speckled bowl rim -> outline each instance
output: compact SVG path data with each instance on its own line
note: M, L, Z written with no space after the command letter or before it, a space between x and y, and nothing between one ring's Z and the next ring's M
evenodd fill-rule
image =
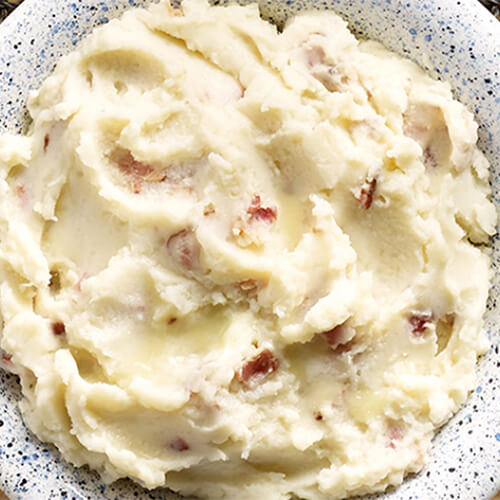
M480 124L480 144L492 163L493 194L498 206L500 181L500 96L500 24L475 0L411 0L404 2L393 0L330 0L315 2L322 7L329 5L349 22L353 31L381 41L392 50L410 56L436 77L443 76L452 83L457 95L476 115ZM499 389L499 312L497 306L498 290L500 286L500 240L495 236L493 258L494 279L484 324L493 347L479 364L478 386L463 409L451 420L435 438L429 465L418 475L407 479L402 486L385 494L368 497L386 500L429 500L451 498L466 500L488 500L500 487L500 400L495 396ZM0 372L0 485L12 499L75 498L100 498L107 499L130 498L171 498L163 491L146 492L126 480L113 485L103 485L96 474L83 469L75 469L64 462L53 448L39 443L20 421L16 403L20 393L13 376ZM134 6L135 0L76 0L38 7L47 0L26 0L0 27L0 129L16 129L16 122L28 88L36 85L38 74L46 74L52 69L54 61L49 54L38 60L29 60L41 46L40 40L22 36L27 25L35 31L51 19L45 13L51 10L78 9L91 4L97 8L93 11L85 10L87 19L81 24L87 26L100 24L115 16L112 8L118 3ZM71 18L59 26L56 15L54 23L45 29L46 37L54 36L59 44L55 50L67 51L78 42L80 35L71 31ZM283 17L283 7L293 12L307 4L307 0L262 0L261 5L278 23ZM15 48L17 38L33 49ZM11 57L10 72L6 67L4 57ZM73 35L59 43L62 32ZM365 19L366 9L370 9L371 23ZM138 5L149 0L137 0Z

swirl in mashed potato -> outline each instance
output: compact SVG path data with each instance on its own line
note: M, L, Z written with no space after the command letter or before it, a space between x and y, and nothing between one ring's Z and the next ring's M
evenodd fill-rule
M489 237L495 232L496 212L489 198L488 163L476 146L477 128L470 113L453 98L448 84L434 81L415 65L370 41L357 41L340 18L329 12L311 12L294 17L281 32L260 18L257 6L210 7L200 0L186 0L179 11L164 1L145 10L136 9L98 29L59 65L28 102L33 122L29 135L0 137L0 302L4 364L19 372L23 386L22 412L29 427L44 441L55 443L65 458L76 465L90 464L108 482L127 475L148 488L163 486L205 498L288 499L291 493L307 499L330 499L384 489L423 467L433 433L459 408L474 385L475 359L488 347L481 323L489 286Z

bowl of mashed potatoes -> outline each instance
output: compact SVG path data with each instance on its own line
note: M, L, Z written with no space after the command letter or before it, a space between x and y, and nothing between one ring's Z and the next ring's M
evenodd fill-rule
M0 233L1 390L0 484L12 498L73 498L175 497L175 493L196 498L337 499L373 493L384 499L435 498L486 498L499 487L497 373L497 170L500 160L498 51L500 28L483 8L470 2L460 10L438 1L402 7L391 2L332 2L329 10L315 2L272 2L210 6L205 0L184 0L180 6L165 2L92 1L55 4L29 0L0 28L0 120L1 218Z

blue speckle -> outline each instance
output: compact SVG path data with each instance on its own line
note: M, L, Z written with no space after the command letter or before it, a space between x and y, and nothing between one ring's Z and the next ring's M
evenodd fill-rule
M432 40L432 36L430 34L426 34L428 35L425 35L424 40L428 42L430 42Z
M495 436L496 439L499 443L500 441L500 433L496 433Z
M409 30L410 34L412 34L414 37L417 33L416 29L412 28Z
M478 386L476 390L476 393L480 394L482 391L482 387L480 386Z

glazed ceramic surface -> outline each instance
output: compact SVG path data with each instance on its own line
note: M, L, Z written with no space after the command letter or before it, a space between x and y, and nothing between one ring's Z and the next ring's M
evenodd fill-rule
M381 41L391 49L416 61L434 75L451 83L458 97L475 115L480 124L480 145L491 161L493 190L496 201L500 205L500 23L475 0L406 0L262 0L261 7L264 16L279 24L289 15L304 8L332 9L348 21L355 34ZM434 439L428 466L418 475L408 478L402 486L385 494L366 498L382 500L435 500L440 499L487 500L500 488L500 306L498 306L500 281L500 237L494 240L493 263L494 276L485 324L492 346L478 366L478 383L467 404L441 431ZM72 50L93 27L115 18L126 9L148 4L151 0L66 0L62 1L26 0L0 27L0 131L21 131L26 125L25 102L29 90L36 87L51 72L60 56ZM149 492L126 480L105 486L96 474L85 469L75 469L64 461L53 447L40 443L24 426L17 408L20 392L16 377L0 371L0 486L13 500L78 499L130 499L135 498L172 499L178 497L164 490Z

